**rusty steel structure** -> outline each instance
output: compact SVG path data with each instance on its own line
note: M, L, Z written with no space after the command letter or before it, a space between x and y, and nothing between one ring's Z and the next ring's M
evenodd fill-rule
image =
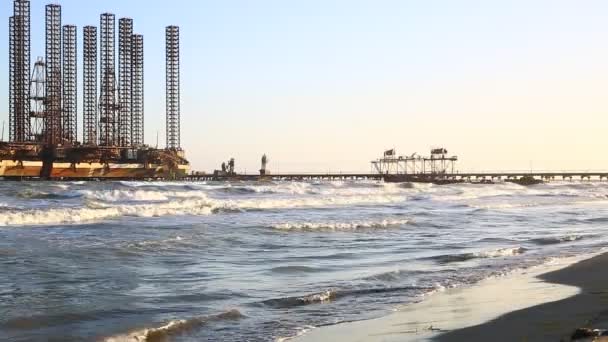
M119 146L127 147L131 145L132 131L132 107L133 89L132 85L133 69L133 59L132 54L133 46L132 42L133 34L133 19L129 18L121 18L119 21L119 99L119 114L118 123Z
M175 27L168 28L167 71L169 127L172 148L160 149L146 146L144 140L144 35L134 33L132 18L121 18L117 25L115 14L105 13L100 15L99 26L84 26L82 33L82 138L79 142L78 101L78 34L76 25L62 25L62 6L55 4L45 6L45 56L37 59L33 66L30 65L30 0L13 0L14 12L9 18L9 142L0 141L0 179L162 179L182 177L188 173L189 164L180 148L179 131L179 30Z
M45 143L49 145L57 145L62 143L62 127L61 123L62 111L62 73L61 44L62 38L61 33L61 5L51 4L46 6L46 97L45 134Z
M166 141L166 145L167 149L176 150L181 150L180 123L180 35L178 26L168 26L166 29Z
M78 101L77 100L77 28L73 25L65 25L63 29L63 93L62 138L64 142L75 143L78 135L77 116Z
M85 26L83 29L83 144L88 145L96 145L98 142L98 135L97 94L97 43L97 27L93 26Z
M9 138L11 142L22 143L26 142L30 140L30 58L31 45L30 36L30 4L29 0L15 0L13 10L15 11L9 21L9 87Z
M100 18L100 81L101 91L99 105L100 122L99 123L99 145L108 147L111 146L117 146L118 140L118 111L119 107L117 103L116 94L115 46L115 15L110 13L103 13Z
M137 34L132 35L132 99L131 106L131 142L132 146L137 147L144 145L144 39L143 35Z

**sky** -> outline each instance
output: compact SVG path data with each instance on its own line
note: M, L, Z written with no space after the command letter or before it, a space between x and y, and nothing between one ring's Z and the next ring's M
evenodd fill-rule
M100 13L107 12L134 19L135 31L145 36L145 117L146 144L165 146L164 58L164 26L179 25L181 29L182 144L194 169L209 172L231 157L235 157L238 171L257 172L262 154L269 155L271 172L331 172L370 171L370 161L381 156L385 149L396 148L398 154L427 153L431 147L443 146L460 158L460 171L519 170L608 170L606 134L608 125L608 3L603 0L242 0L86 0L63 0L63 23L79 25L79 50L84 25L98 25ZM8 18L12 12L12 1L4 0L0 7L7 24L0 26L0 66L0 94L8 94ZM44 53L44 1L32 0L32 62ZM0 120L8 120L8 96L0 96ZM79 109L79 135L83 123Z

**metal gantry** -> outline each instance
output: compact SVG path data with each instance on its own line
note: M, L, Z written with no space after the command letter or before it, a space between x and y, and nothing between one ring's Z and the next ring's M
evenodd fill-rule
M63 28L63 94L62 137L65 142L75 143L77 140L77 110L78 106L77 97L77 28L73 25L65 25Z
M83 143L86 145L97 145L97 127L98 123L97 108L97 27L93 26L85 26L83 30Z
M166 145L167 149L173 149L177 150L181 148L180 135L180 47L179 26L168 26L166 29L166 137L167 141Z
M100 130L99 143L102 146L116 146L118 140L117 113L118 107L116 99L116 81L115 58L115 15L110 13L103 13L100 18L100 28L101 32L100 47L100 79L101 91L99 105L100 121L99 126Z
M383 157L377 160L371 162L373 168L378 174L389 175L424 175L441 176L455 173L455 165L458 160L458 156L448 156L448 151L444 148L432 148L430 156L422 156L415 153L410 156L397 156L395 149L386 151Z
M9 84L9 137L12 142L25 142L30 140L30 52L31 45L30 38L30 4L28 0L15 0L14 5L14 14L9 20Z
M144 39L142 35L136 34L132 36L132 99L131 108L132 112L131 119L131 142L135 147L144 145Z
M52 145L62 144L62 127L61 123L62 107L62 76L61 43L62 39L61 34L61 6L54 4L46 5L46 94L47 100L45 120L45 143Z
M120 108L119 113L119 146L126 147L131 145L132 125L131 127L132 115L132 75L133 71L132 62L132 49L133 27L133 20L130 18L121 18L119 21L119 104Z

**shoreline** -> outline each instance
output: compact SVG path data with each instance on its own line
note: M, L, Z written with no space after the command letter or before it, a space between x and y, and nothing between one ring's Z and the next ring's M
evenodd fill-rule
M608 253L604 253L576 263L565 268L540 275L539 279L548 283L569 286L574 286L580 289L580 294L553 302L549 302L521 310L511 312L491 321L475 326L452 331L437 337L433 340L438 342L461 341L482 341L489 337L494 341L571 341L572 334L579 328L604 329L608 328L608 275L605 271L608 266Z
M603 313L608 305L608 285L603 285L608 279L608 275L603 275L604 268L608 266L608 251L563 259L526 269L518 270L501 277L491 277L471 286L451 289L428 296L421 301L403 306L390 315L375 319L340 324L315 328L291 339L298 342L361 341L389 342L394 341L434 341L438 342L471 341L570 341L570 337L578 327L608 328L608 311Z

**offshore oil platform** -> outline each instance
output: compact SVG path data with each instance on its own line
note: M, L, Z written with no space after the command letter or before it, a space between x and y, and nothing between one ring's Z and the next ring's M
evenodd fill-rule
M189 164L181 147L180 132L180 34L179 26L166 26L166 148L150 147L144 141L144 35L134 33L133 18L118 19L118 49L116 45L116 16L111 13L101 13L99 26L84 26L82 32L82 137L79 141L78 109L77 26L62 24L61 6L56 4L45 5L45 58L40 57L31 66L30 0L14 0L14 12L9 21L9 141L0 141L0 177L7 179L15 178L66 179L173 179L189 174Z

